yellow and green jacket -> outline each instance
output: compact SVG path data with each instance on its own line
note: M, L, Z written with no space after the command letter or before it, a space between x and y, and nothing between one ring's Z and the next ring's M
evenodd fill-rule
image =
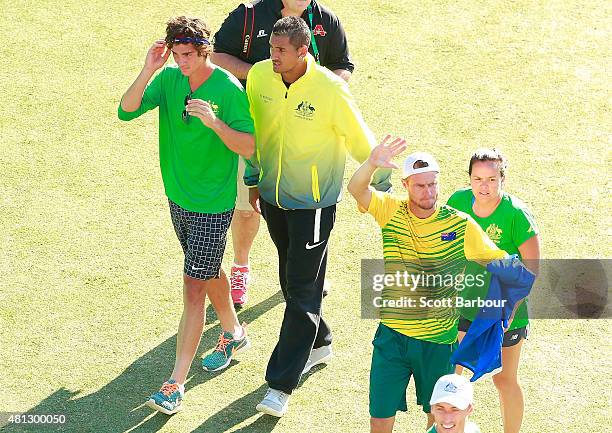
M329 70L316 64L312 56L307 55L307 72L287 88L283 82L280 74L273 72L272 61L266 60L255 64L249 72L247 79L247 93L255 128L256 152L247 163L244 179L246 186L258 187L261 198L269 203L284 209L312 209L328 207L337 203L341 199L346 158L347 152L360 163L366 160L376 143L374 136L366 124L345 82ZM376 171L372 184L377 190L390 190L390 169Z

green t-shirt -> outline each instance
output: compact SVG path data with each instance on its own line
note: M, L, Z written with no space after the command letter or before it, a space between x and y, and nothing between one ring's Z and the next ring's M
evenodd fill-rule
M481 431L477 425L475 423L468 421L465 425L464 429L464 433L481 433ZM438 433L434 424L426 433Z
M182 74L176 65L164 67L145 89L140 108L133 112L125 112L119 104L118 115L121 120L131 120L154 108L159 106L159 151L161 172L166 194L168 198L186 210L204 213L220 213L232 209L235 204L238 155L227 148L215 132L203 124L200 119L191 116L186 123L182 118L182 113L185 108L185 98L190 92L188 78ZM201 99L209 102L218 117L232 129L252 134L254 129L245 92L238 80L222 68L216 67L209 78L190 95L194 99Z
M520 254L518 249L525 241L538 234L539 230L532 215L524 203L516 197L504 192L500 203L493 213L485 218L477 217L472 208L474 198L471 188L466 188L457 191L448 199L448 205L471 216L480 226L494 243L509 254ZM482 275L486 284L469 286L459 293L462 298L472 300L479 298L485 300L490 282L490 275L486 272L485 268L474 262L468 262L465 273L475 275ZM529 322L528 317L527 299L520 306L509 329L515 329L527 326ZM479 311L479 307L464 307L459 310L461 315L469 320L473 321Z

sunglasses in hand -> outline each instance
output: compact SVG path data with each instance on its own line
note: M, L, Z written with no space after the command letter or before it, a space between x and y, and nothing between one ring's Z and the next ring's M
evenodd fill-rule
M184 102L185 108L182 113L182 120L186 123L188 123L190 116L186 109L186 106L191 99L192 97L192 92L191 92L185 97Z

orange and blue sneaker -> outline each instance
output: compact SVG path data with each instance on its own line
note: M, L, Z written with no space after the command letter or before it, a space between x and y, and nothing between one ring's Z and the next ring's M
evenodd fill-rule
M204 370L213 372L221 370L227 367L235 355L250 348L251 344L248 338L245 325L242 325L243 335L241 339L235 339L233 334L229 332L222 332L219 337L218 342L214 350L209 354L202 358L202 366Z
M152 395L146 403L147 406L153 409L168 415L172 415L182 410L182 403L184 396L184 385L176 383L172 378L162 385L161 389Z

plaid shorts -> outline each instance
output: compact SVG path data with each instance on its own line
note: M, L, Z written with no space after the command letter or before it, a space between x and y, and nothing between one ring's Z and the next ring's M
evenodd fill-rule
M221 264L226 243L228 229L231 223L234 210L213 214L187 211L169 199L170 212L173 225L185 255L184 264L184 273L188 276L202 281L220 277Z

